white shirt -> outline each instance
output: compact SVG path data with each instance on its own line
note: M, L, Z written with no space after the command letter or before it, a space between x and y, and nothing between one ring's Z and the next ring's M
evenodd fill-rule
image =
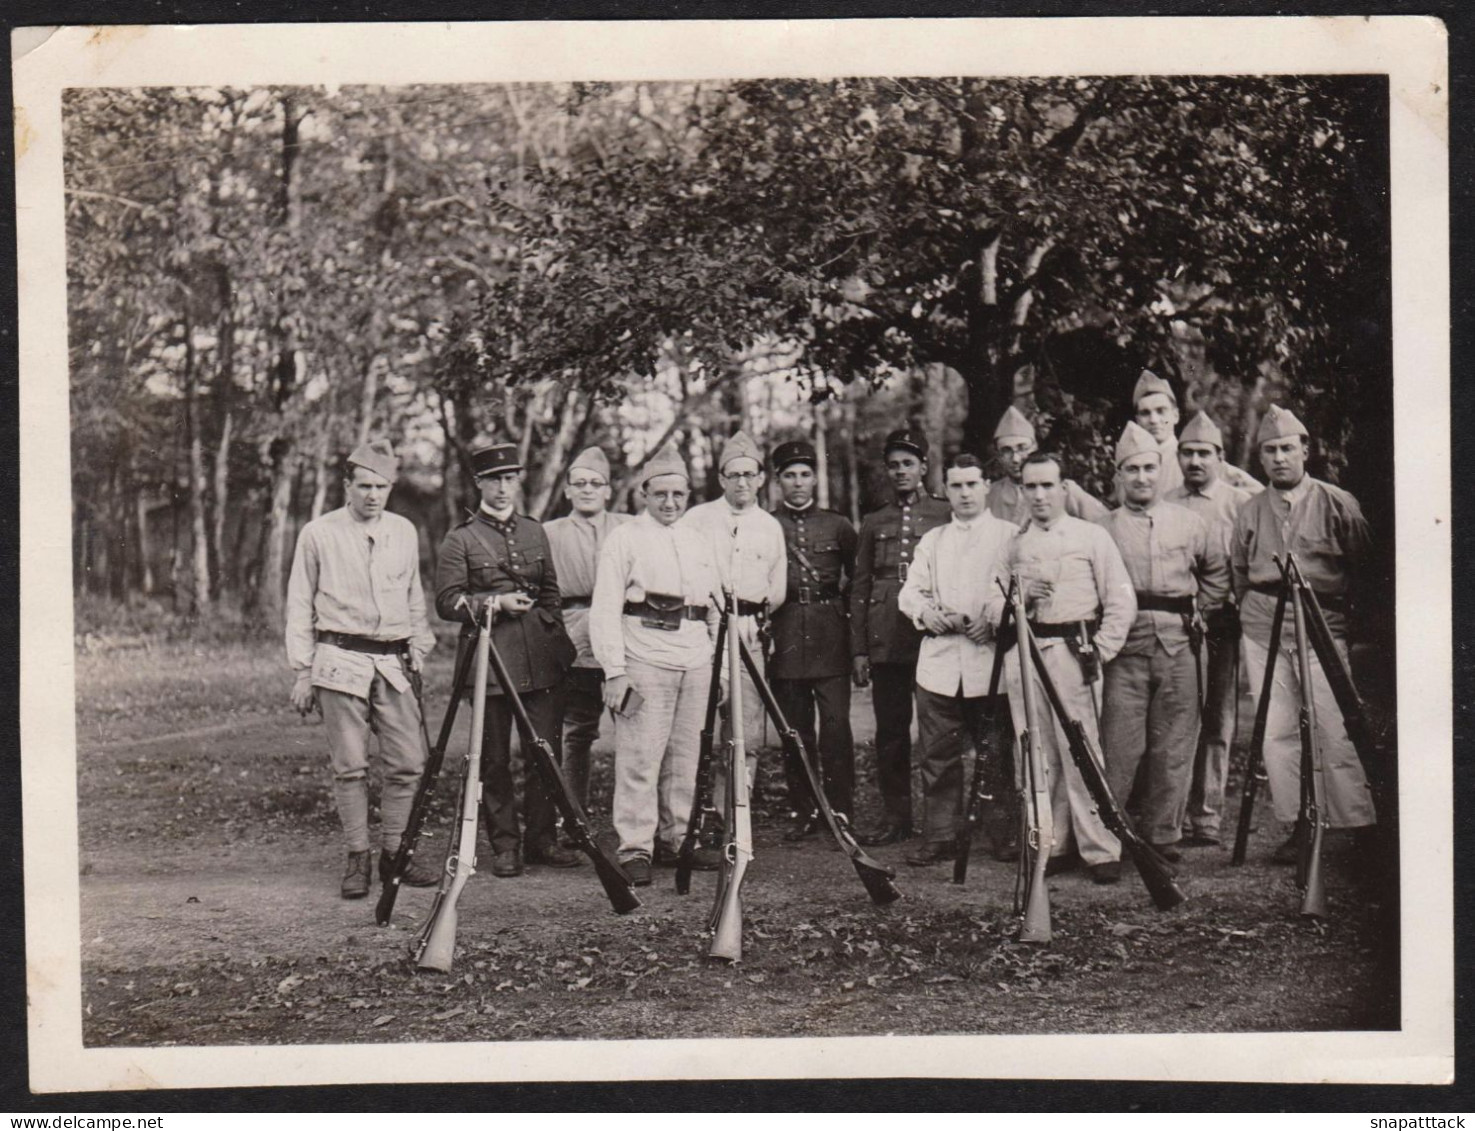
M980 515L966 522L955 515L947 524L929 531L922 537L898 599L899 610L925 632L921 614L928 607L965 615L973 622L984 618L987 598L997 562L1018 528L984 510ZM916 674L917 685L938 695L976 697L987 695L994 655L993 644L976 644L960 631L940 636L926 635L921 643Z

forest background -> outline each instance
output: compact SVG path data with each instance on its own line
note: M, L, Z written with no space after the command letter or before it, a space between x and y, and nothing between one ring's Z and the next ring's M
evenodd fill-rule
M366 435L390 436L406 463L390 507L416 520L428 572L441 537L474 501L468 455L487 441L516 442L527 463L523 509L539 518L560 513L562 473L581 447L599 443L613 459L617 507L629 509L638 467L668 439L679 444L706 498L717 494L713 457L727 435L746 427L763 447L804 436L821 452L820 502L855 518L886 500L878 443L903 423L926 432L936 452L988 454L994 421L1017 403L1088 490L1109 493L1111 442L1129 415L1129 390L1144 365L1172 381L1187 416L1204 407L1225 430L1228 457L1259 476L1249 441L1268 403L1291 405L1315 436L1312 472L1351 489L1380 533L1393 532L1392 390L1386 81L1377 75L1258 78L851 79L812 81L218 89L76 89L64 98L76 632L276 633L296 531L341 500L342 457ZM1375 574L1392 578L1392 538L1382 537Z

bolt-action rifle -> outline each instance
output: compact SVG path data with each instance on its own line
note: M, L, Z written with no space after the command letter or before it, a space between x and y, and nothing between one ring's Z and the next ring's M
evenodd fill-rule
M479 804L481 793L481 753L484 730L493 600L489 597L484 604L474 651L475 667L469 747L461 789L459 826L448 850L443 877L425 926L411 950L418 969L449 972L452 966L458 920L457 904L466 884L474 872Z
M1263 678L1253 726L1231 863L1239 867L1245 863L1257 792L1260 782L1265 779L1264 747L1280 641L1289 594L1289 587L1282 579L1273 616Z
M965 881L975 832L982 820L982 804L985 799L984 787L988 758L995 752L985 749L981 735L975 737L975 762L962 825L955 837L953 883L961 886ZM995 720L993 712L997 710L997 696L1002 676L1006 634L1013 615L1012 578L1011 586L995 637L994 661L992 666L986 701L990 706L990 716L988 720L988 741L992 741Z
M726 839L710 923L712 938L709 954L711 958L732 962L740 961L742 953L742 915L741 886L753 855L743 717L739 634L735 601L730 592L726 596L724 616L729 619L726 640L729 680L729 720L732 736L729 754L727 787L725 793L725 821Z
M1297 882L1302 891L1301 915L1309 918L1326 919L1326 904L1322 857L1324 836L1328 818L1322 752L1316 714L1309 639L1302 585L1295 582L1299 572L1293 555L1288 555L1282 569L1290 593L1301 700L1298 716L1301 751L1301 811L1299 821L1301 834L1297 859Z
M413 670L408 673L420 713L422 735L427 751L427 757L411 808L407 825L376 906L376 923L383 927L390 922L403 876L413 859L429 810L457 713L460 695L474 659L474 647L462 647L458 655L452 682L451 695L436 743L431 746L427 728L421 673Z
M1048 719L1042 719L1036 699L1032 668L1038 663L1026 614L1023 588L1018 573L1014 573L1008 590L1018 642L1016 652L1020 670L1021 693L1026 723L1020 738L1024 787L1021 794L1023 832L1019 868L1025 886L1022 906L1015 908L1022 914L1020 942L1048 943L1052 936L1049 896L1046 881L1046 871L1054 842L1053 816L1049 785L1040 744L1041 726L1050 724Z
M717 815L713 800L715 778L714 771L714 748L721 692L722 664L726 662L725 648L728 624L724 609L724 615L719 622L714 647L714 654L703 728L700 735L695 794L685 833L678 852L675 873L675 887L678 894L684 895L689 892L695 853L703 837L714 825Z

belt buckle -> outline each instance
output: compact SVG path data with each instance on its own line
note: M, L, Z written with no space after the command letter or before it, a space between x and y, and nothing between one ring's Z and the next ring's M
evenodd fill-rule
M904 584L907 578L909 562L898 562L897 569L898 580Z
M798 589L798 604L805 605L812 603L812 589L808 586L800 586Z

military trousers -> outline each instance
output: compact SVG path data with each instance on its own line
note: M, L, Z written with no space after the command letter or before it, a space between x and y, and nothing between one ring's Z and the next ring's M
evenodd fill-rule
M1376 814L1364 769L1352 743L1320 663L1313 654L1311 661L1313 700L1321 748L1329 825L1338 828L1356 828L1376 823ZM1295 822L1300 811L1301 755L1299 720L1301 685L1289 615L1276 667L1266 730L1264 757L1274 816L1283 823ZM1257 698L1262 687L1269 647L1246 634L1242 639L1246 669ZM1338 639L1335 645L1345 658L1347 654L1345 641Z
M887 818L892 821L910 824L912 817L911 779L912 759L911 731L916 664L912 663L880 663L871 665L871 685L876 728L877 783Z
M1082 861L1089 866L1120 859L1120 841L1105 827L1071 755L1063 723L1053 715L1037 673L1033 673L1036 720L1031 735L1038 742L1050 796L1053 831L1052 857L1068 853L1072 836ZM1089 741L1099 746L1099 732L1094 696L1070 647L1063 640L1041 639L1039 645L1047 670L1070 716L1081 723ZM1025 755L1018 740L1028 728L1017 647L1004 662L1011 716L1016 733L1015 760L1021 788Z
M600 726L605 709L602 698L603 672L601 668L576 667L569 669L563 688L563 772L567 783L581 809L587 810L590 772L590 751L599 734Z
M349 851L370 850L368 782L370 732L377 733L382 777L380 843L384 851L397 852L404 833L426 755L418 705L411 690L398 691L376 671L367 698L321 687L315 688L327 732L335 801Z
M657 843L674 852L679 848L693 807L700 740L711 676L710 666L681 672L627 659L626 675L644 701L632 717L616 715L615 740L616 747L613 823L619 841L618 856L621 861L652 857Z
M970 747L977 755L986 757L994 742L988 720L1000 713L986 696L942 695L917 685L915 696L919 729L919 751L918 764L923 803L922 834L927 843L951 842L961 826L964 814L964 754Z
M530 754L519 739L515 757L513 744L514 716L506 695L489 694L486 699L482 756L483 805L492 852L511 851L523 845L530 849L541 848L554 840L556 812L550 793ZM535 732L550 743L557 758L562 740L561 696L556 687L519 694Z
M1156 641L1150 654L1119 655L1104 667L1101 726L1108 784L1117 800L1124 804L1133 793L1133 785L1142 774L1136 822L1139 835L1152 844L1171 844L1180 840L1198 734L1198 680L1192 650L1185 646L1175 656Z
M1239 639L1236 631L1231 633L1210 633L1206 639L1205 702L1190 783L1184 832L1189 835L1214 840L1220 839L1225 783L1235 732L1239 698Z
M850 722L850 678L843 674L816 679L775 679L773 683L774 696L785 719L798 733L812 765L817 768L826 797L832 808L853 816L854 774L853 738ZM790 807L797 812L805 811L812 804L808 780L802 768L786 759L785 772Z

